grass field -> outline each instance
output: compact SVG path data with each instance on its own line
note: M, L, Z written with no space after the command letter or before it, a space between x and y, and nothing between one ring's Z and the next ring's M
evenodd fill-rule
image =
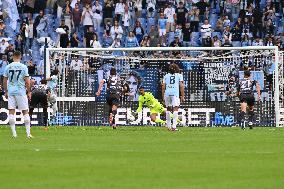
M238 128L183 128L178 132L168 132L165 128L151 127L121 127L116 130L106 127L53 127L46 131L39 127L33 127L32 132L35 138L30 140L25 137L24 127L17 127L18 138L12 140L10 130L7 126L0 126L0 189L7 189L92 189L116 188L127 189L177 189L181 188L188 189L265 189L284 188L284 128L258 128L243 131Z

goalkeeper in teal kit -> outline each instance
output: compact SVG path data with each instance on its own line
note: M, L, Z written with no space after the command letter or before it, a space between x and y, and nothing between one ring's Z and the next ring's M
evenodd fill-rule
M138 100L139 104L139 106L137 110L136 109L136 113L138 113L142 111L142 107L145 106L149 108L150 108L150 114L151 112L150 118L151 116L151 121L157 123L164 124L167 122L159 118L157 118L157 115L160 114L162 115L163 114L167 111L166 110L160 102L154 97L152 93L148 92L145 92L144 88L142 87L139 88L139 93L140 95ZM178 122L180 122L179 119Z

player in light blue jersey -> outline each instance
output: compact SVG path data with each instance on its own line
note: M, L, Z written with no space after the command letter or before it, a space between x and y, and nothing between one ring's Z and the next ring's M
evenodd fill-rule
M180 104L181 100L183 103L184 99L184 89L183 76L179 73L179 69L178 65L172 63L169 67L169 72L171 73L166 74L163 79L162 90L162 96L164 97L164 101L167 108L166 114L167 126L169 130L175 131L179 130L176 127L178 119L178 111ZM171 117L171 111L173 111L173 122L172 124Z
M28 69L26 65L20 63L21 59L21 54L19 51L15 51L13 57L13 62L10 64L6 66L4 74L4 85L5 95L8 99L9 119L9 123L11 127L13 137L17 137L16 129L15 124L16 121L15 116L15 109L18 107L19 110L21 110L24 116L24 121L26 128L27 137L32 139L32 135L30 133L30 121L29 112L28 97L31 98L30 85L30 81L28 71Z
M56 90L58 83L58 77L59 71L57 70L53 70L51 74L51 77L50 77L46 79L48 82L47 86L49 87L51 93L48 99L49 104L52 109L53 110L52 115L55 116L57 111L57 105L56 101L57 95L57 88Z

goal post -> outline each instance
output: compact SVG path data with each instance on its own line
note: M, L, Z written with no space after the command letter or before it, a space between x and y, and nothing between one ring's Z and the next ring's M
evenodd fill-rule
M58 95L59 119L68 120L72 118L72 121L66 121L59 122L64 125L107 125L107 107L104 98L105 92L99 99L95 95L99 81L105 77L109 68L113 66L117 68L125 83L134 84L145 87L150 92L161 101L160 85L162 77L167 71L168 64L177 63L180 67L185 78L186 90L186 101L181 105L181 109L179 113L182 118L182 125L187 126L232 126L236 124L238 118L239 102L235 97L232 98L226 95L226 89L229 79L232 75L238 77L243 77L243 68L248 67L252 70L254 79L260 79L263 94L261 103L257 103L256 108L259 126L280 126L282 109L280 91L282 91L281 80L282 76L279 73L283 67L283 53L278 51L278 47L272 46L251 46L249 47L149 47L125 48L46 48L46 75L49 76L52 69L60 69L60 76L58 90ZM127 114L137 108L137 93L130 96L122 96L122 101L117 118L119 123L123 125L145 125L154 124L150 121L149 114L149 109L144 108L138 119L131 122L127 119ZM74 63L74 59L80 63L81 67ZM274 70L272 68L274 63Z

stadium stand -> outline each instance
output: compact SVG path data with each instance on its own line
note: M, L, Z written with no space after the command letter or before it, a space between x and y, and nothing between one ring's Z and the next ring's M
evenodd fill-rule
M208 43L204 44L202 25L207 18L211 27L206 33L207 40L212 40L212 47L217 39L223 44L228 41L234 46L265 45L276 45L283 49L284 37L284 19L283 15L284 5L284 1L280 0L56 0L28 0L24 1L16 0L0 0L0 44L1 59L11 61L11 55L14 50L20 50L25 56L24 63L30 66L32 64L35 68L35 72L30 72L39 75L43 74L42 66L43 58L43 47L46 36L48 39L48 46L57 47L72 47L71 42L79 47L86 47L86 39L91 40L95 34L98 36L99 43L104 47L110 46L110 44L106 45L105 39L111 40L109 36L110 29L116 19L123 30L122 35L115 32L111 36L113 41L120 40L122 47L127 47L127 37L130 31L134 31L140 46L144 36L149 34L152 24L156 29L158 25L157 21L163 11L167 17L167 30L165 36L160 36L157 43L152 43L153 37L147 44L156 45L169 46L177 35L182 44L184 35L179 35L177 24L182 26L182 34L190 35L190 42L182 45L193 46L208 46ZM93 31L88 33L89 39L85 38L88 27L93 27ZM186 29L185 24L190 24L189 32L185 32ZM236 37L232 40L232 34ZM74 32L76 32L76 36L74 39ZM234 29L237 25L239 29Z

